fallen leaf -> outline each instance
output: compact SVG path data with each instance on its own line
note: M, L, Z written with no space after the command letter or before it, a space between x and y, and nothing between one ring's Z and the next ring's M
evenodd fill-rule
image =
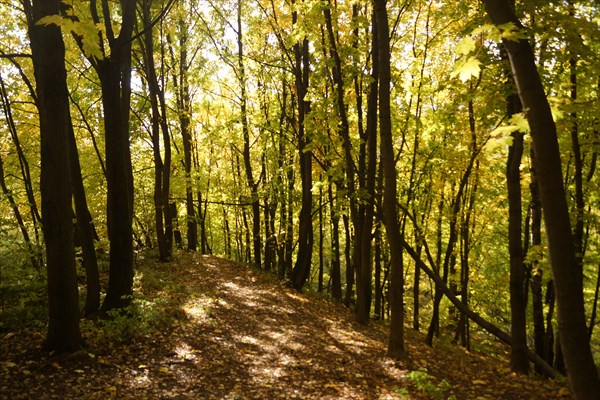
M17 365L17 364L11 361L5 361L7 362L2 362L2 366L10 368L18 366Z

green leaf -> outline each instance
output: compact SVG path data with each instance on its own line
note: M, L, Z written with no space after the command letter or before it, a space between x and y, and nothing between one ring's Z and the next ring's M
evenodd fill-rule
M49 15L42 18L36 22L36 25L41 25L46 26L54 24L60 27L63 23L63 18L59 15Z
M465 37L458 43L456 47L456 51L457 53L462 55L466 55L472 52L476 47L475 41L470 37Z
M513 114L509 120L509 124L515 127L514 131L529 132L530 132L530 127L528 122L524 114L522 113L515 113L517 114Z
M526 38L526 36L521 29L516 26L513 22L509 22L504 24L498 25L498 29L500 30L500 34L501 38L511 41L518 41L522 39Z
M451 74L452 79L457 76L463 83L468 81L472 77L477 77L479 74L481 69L480 66L481 62L474 56L471 56L458 62Z

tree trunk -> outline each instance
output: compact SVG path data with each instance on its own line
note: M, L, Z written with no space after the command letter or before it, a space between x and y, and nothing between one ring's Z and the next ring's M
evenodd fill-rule
M261 254L261 250L262 246L260 232L261 221L260 214L260 207L258 193L258 183L256 183L253 174L250 150L250 141L247 110L246 77L245 72L243 44L242 21L241 17L242 9L242 1L238 0L237 7L237 35L238 57L238 65L237 76L240 87L240 116L244 143L243 152L243 157L247 183L251 194L252 212L252 240L254 257L253 262L254 266L258 268L262 267Z
M153 0L144 0L141 8L144 33L141 45L144 58L145 75L148 85L151 108L151 132L155 170L154 190L155 220L159 257L160 261L168 261L172 255L172 219L169 206L170 166L170 137L168 131L164 94L159 85L154 58L154 39L150 12ZM161 135L162 137L162 146L164 150L164 159L161 153Z
M568 372L569 381L576 400L595 399L600 391L600 382L588 340L583 297L583 271L577 262L571 229L566 195L562 180L561 160L557 137L556 128L540 77L536 68L534 54L528 41L523 39L519 41L503 41L509 54L515 83L529 123L536 156L536 169L541 197L557 300L560 342ZM485 0L486 9L494 24L499 25L511 22L522 30L522 26L515 16L506 0Z
M544 322L543 277L543 272L538 260L534 258L531 267L531 275L532 309L534 329L534 348L536 353L550 364L552 363L552 359L546 358L545 342L546 332ZM542 216L541 201L540 201L535 168L534 164L535 156L533 148L530 148L530 158L532 161L532 165L530 169L530 188L531 200L530 204L531 234L531 247L530 251L537 251L541 250L542 240L541 228ZM537 367L536 372L541 372Z
M331 223L331 267L330 272L332 284L331 294L333 299L341 303L342 299L341 272L340 259L339 222L339 216L335 202L337 201L333 194L333 185L331 182L328 186L328 194L330 207Z
M43 258L37 244L33 243L31 239L20 210L14 198L11 190L7 186L3 160L0 155L0 187L4 196L8 201L23 237L23 240L29 252L29 258L32 266L37 272L43 267ZM3 105L3 109L7 124L12 132L15 128L11 108L7 95L3 79L0 74L0 93Z
M396 185L396 171L392 133L390 97L391 76L390 69L390 44L388 18L385 0L375 0L375 13L377 26L379 49L379 105L380 149L383 167L384 181L384 192L383 207L384 219L391 256L390 289L390 305L391 315L390 330L387 353L390 357L399 359L407 357L407 351L404 344L404 307L403 300L404 290L403 286L404 282L402 259L402 239L400 235L400 229L396 207L397 198Z
M47 1L34 0L33 5L26 1L25 5L28 15L30 43L37 88L41 141L41 188L43 230L46 243L46 252L49 306L49 319L47 335L44 345L45 349L51 351L76 351L82 347L82 339L79 326L79 313L77 280L73 238L71 201L72 191L70 177L69 152L69 121L68 94L64 61L65 49L60 28L55 25L42 25L37 22L45 16L61 14L61 2L57 0Z
M107 200L108 234L110 245L110 260L108 289L100 311L104 313L110 310L124 307L130 304L133 287L133 242L132 227L133 205L133 179L129 140L129 124L131 64L131 39L135 18L135 0L122 0L122 22L119 37L109 37L110 56L96 62L95 67L101 83L105 131L105 146L107 177ZM108 26L111 22L108 1L103 0L104 21Z
M513 372L527 375L529 371L529 364L527 356L526 303L524 256L522 241L522 212L521 179L520 169L523 152L523 132L512 132L511 136L513 140L509 148L506 166L507 195L509 204L508 219L508 241L510 265L510 284L511 334L512 338L510 367ZM508 82L511 92L507 98L507 113L509 117L522 111L521 104L514 90L514 86ZM508 58L503 48L501 52L503 60L508 64ZM510 76L509 65L505 75Z
M364 179L364 188L367 195L366 203L363 208L364 213L362 220L361 237L357 237L356 246L362 246L359 254L361 258L356 264L358 281L362 282L357 286L357 316L359 321L364 322L368 321L371 309L372 297L372 277L371 246L373 238L372 232L373 228L375 211L375 193L377 166L377 126L378 116L377 112L378 96L379 61L377 27L376 18L372 15L372 68L367 105L366 152L366 175Z
M462 303L455 295L438 274L428 267L417 255L416 251L407 243L402 239L403 246L407 252L413 259L419 268L423 270L429 278L433 280L439 289L461 313L463 313L485 330L510 346L512 339L510 335L488 321ZM557 377L558 375L554 369L550 366L545 361L532 351L528 351L528 355L530 360L538 365L551 377ZM428 251L427 254L430 264L432 264L432 260Z
M87 203L81 170L78 152L71 119L69 115L68 128L69 126L69 157L74 205L77 226L83 258L83 265L86 275L86 300L84 308L84 315L87 317L93 317L99 311L100 305L100 281L98 265L94 242L96 234L92 218Z
M28 202L30 215L34 231L35 243L32 244L36 252L35 258L37 258L40 268L43 264L43 258L40 250L36 249L40 247L39 232L39 227L41 220L33 187L29 165L22 148L15 123L13 119L9 101L4 82L0 75L0 91L4 105L4 110L7 124L14 145L17 152L21 174ZM32 95L36 101L38 96L32 93Z
M310 111L310 104L306 97L309 84L309 40L305 38L294 45L294 53L295 59L294 72L298 103L298 151L300 163L301 189L301 209L299 217L298 246L297 258L291 274L291 284L297 290L301 290L309 277L312 262L313 244L312 205L313 205L312 192L312 153L310 149L311 141L306 129L305 120ZM298 23L297 10L292 12L293 25Z

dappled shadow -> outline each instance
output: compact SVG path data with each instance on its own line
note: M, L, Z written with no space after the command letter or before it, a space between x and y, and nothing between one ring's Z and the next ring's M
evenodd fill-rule
M385 398L391 388L402 385L397 376L389 377L378 363L384 363L384 345L364 335L347 321L353 319L347 309L319 299L310 299L280 285L270 277L219 258L204 256L189 276L200 291L211 293L212 303L206 309L207 318L199 318L193 330L178 338L183 342L175 346L193 350L196 384L189 387L197 395L211 395L217 398L361 398Z
M511 375L509 371L476 354L428 348L419 333L407 330L410 365L393 362L385 357L387 331L383 325L373 323L369 326L357 324L352 313L341 305L303 295L283 286L271 276L216 257L202 256L181 252L172 264L139 263L136 286L143 298L156 307L153 325L156 329L148 333L138 332L131 344L111 345L111 341L98 339L102 332L92 324L83 325L84 334L97 345L74 356L58 357L31 350L44 336L39 332L17 332L0 338L0 398L21 399L327 399L413 399L446 398L453 394L457 399L545 399L556 396L558 388ZM424 391L427 382L408 378L410 370L428 369L433 392ZM439 392L441 380L447 380L449 385Z

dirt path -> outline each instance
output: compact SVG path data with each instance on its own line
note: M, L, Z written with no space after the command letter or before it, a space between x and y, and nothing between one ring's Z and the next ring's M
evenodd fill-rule
M0 399L342 399L448 399L540 399L559 398L559 387L551 383L515 377L489 359L465 352L434 349L425 346L419 334L409 332L408 346L411 357L410 363L396 364L385 357L385 329L381 326L364 327L353 322L353 315L343 306L299 294L280 285L270 277L218 258L181 253L172 265L142 264L137 284L146 305L153 305L153 326L159 326L158 331L132 332L132 343L109 347L105 332L92 323L85 324L83 330L91 350L69 357L44 355L32 347L41 343L42 333L29 331L8 334L0 339Z

